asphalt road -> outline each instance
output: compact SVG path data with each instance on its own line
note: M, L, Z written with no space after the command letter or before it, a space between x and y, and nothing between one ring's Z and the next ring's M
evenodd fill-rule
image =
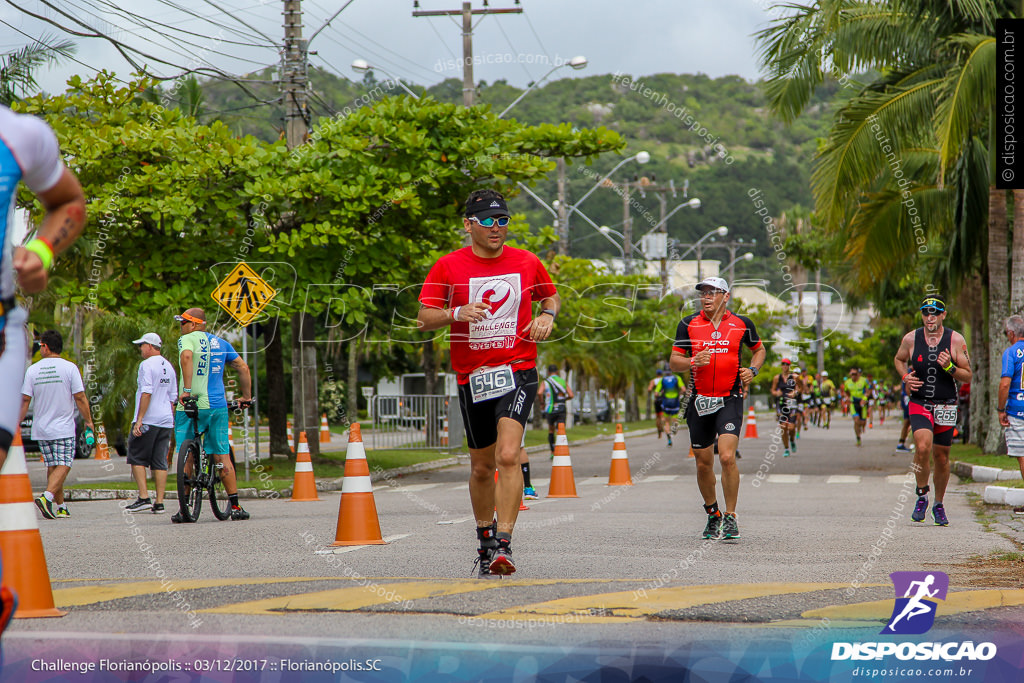
M161 656L211 639L238 655L255 650L277 654L319 642L318 647L407 658L412 650L433 653L428 659L442 668L441 652L451 650L459 667L476 660L468 650L496 642L544 657L553 645L625 653L714 642L740 648L779 639L812 647L819 640L878 632L891 612L893 593L889 572L928 569L951 574L950 590L962 594L936 627L958 631L1004 629L1024 622L1024 590L986 591L966 579L974 558L1013 550L1024 535L1012 519L979 522L968 498L981 487L952 480L945 502L951 525L945 528L910 521L914 497L910 454L894 454L897 426L877 424L855 448L850 420L836 418L831 431L808 427L793 458L773 449L769 420L760 417L760 438L741 441L740 540L708 542L699 539L705 520L683 431L671 449L652 435L628 438L627 445L634 487L607 487L611 442L576 447L571 454L579 498L533 500L519 518L513 548L518 572L510 579L483 581L470 578L476 544L466 485L468 465L375 482L376 507L386 544L327 550L335 535L340 493L321 493L321 502L248 501L249 522L217 522L207 507L197 525L171 525L170 515L124 514L115 500L77 503L69 520L39 520L56 604L69 612L60 619L16 619L4 639L7 661L23 661L29 653L66 651L94 658L106 648L116 653L165 643ZM546 495L551 462L544 454L531 457L535 487Z

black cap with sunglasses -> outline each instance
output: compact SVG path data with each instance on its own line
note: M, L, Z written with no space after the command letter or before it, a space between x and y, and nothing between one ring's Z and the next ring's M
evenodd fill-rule
M500 197L492 197L480 197L471 203L467 204L465 214L467 218L476 218L482 222L485 219L491 217L506 217L510 216L505 200Z

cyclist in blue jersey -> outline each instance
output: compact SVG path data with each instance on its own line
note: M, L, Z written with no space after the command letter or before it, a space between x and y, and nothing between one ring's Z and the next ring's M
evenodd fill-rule
M222 467L221 477L230 502L232 520L248 520L250 515L238 504L236 474L229 456L228 432L229 419L223 379L225 365L229 365L238 372L242 394L241 405L251 403L251 379L249 368L228 342L206 331L205 312L199 308L191 308L175 318L181 325L182 336L179 340L180 378L179 405L175 418L176 436L179 444L189 438L191 421L184 415L183 402L187 397L198 399L200 433L205 432L204 448ZM183 523L184 518L179 511L172 518L173 523Z
M1009 456L1016 458L1023 479L1024 477L1024 318L1018 315L1012 315L1006 320L1004 331L1011 346L1003 353L1001 377L998 387L997 400L998 420L1005 429L1005 437ZM1018 506L1013 509L1015 514L1024 514L1024 506Z

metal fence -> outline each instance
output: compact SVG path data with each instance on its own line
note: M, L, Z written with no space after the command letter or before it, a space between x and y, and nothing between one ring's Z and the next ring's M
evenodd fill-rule
M461 440L454 437L462 431L451 423L451 411L459 413L458 398L442 395L375 395L371 401L373 426L363 437L368 447L374 449L430 449L449 450L459 447Z

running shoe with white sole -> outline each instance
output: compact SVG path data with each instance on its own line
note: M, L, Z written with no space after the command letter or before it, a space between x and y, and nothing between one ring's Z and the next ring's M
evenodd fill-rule
M722 523L722 519L721 515L711 514L708 518L707 524L702 535L703 539L721 539Z
M740 534L735 514L726 513L724 516L721 527L722 539L736 539L740 538Z
M524 487L523 498L525 500L536 500L539 498L534 487L528 486Z
M53 520L56 516L53 504L46 496L41 494L39 497L34 500L35 503L44 517L44 518Z
M476 578L487 579L499 578L490 572L491 558L495 550L494 547L478 548L478 556L474 562L473 566Z
M498 545L491 556L490 569L491 574L496 575L510 575L516 571L511 555L510 544L507 540L502 539L498 541Z

